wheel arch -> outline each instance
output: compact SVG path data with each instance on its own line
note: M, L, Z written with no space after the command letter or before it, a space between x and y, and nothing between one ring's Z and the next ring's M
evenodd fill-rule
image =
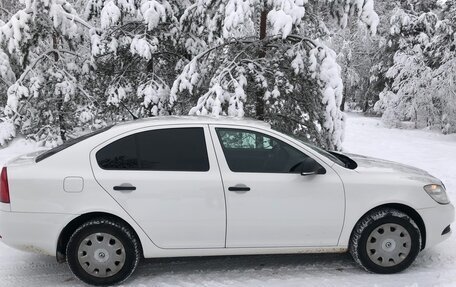
M90 220L97 218L102 218L114 220L119 222L129 227L138 241L141 252L139 253L141 254L143 253L143 249L141 240L134 228L127 222L118 216L114 215L110 213L102 212L89 212L81 215L75 218L66 225L62 230L57 241L56 258L59 263L62 263L66 261L66 247L71 236L76 230L80 226L84 223Z
M386 203L388 204L383 204L375 207L369 210L362 215L355 224L352 229L351 233L350 238L352 237L356 227L358 223L359 222L369 213L375 210L386 208L390 208L395 209L404 213L414 220L420 230L422 243L421 248L422 251L425 248L426 244L426 228L423 220L417 211L413 208L407 205L398 203Z

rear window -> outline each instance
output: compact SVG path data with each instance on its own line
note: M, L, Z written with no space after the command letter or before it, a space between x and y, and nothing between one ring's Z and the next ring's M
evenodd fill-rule
M104 132L110 129L113 125L112 125L105 127L90 133L81 136L76 138L71 139L58 146L43 153L36 157L35 162L39 162L63 150L73 145L83 141L91 137Z
M160 171L209 171L209 163L205 138L203 128L172 128L147 131L127 136L116 141L99 150L96 155L97 162L102 169L111 170L137 170Z

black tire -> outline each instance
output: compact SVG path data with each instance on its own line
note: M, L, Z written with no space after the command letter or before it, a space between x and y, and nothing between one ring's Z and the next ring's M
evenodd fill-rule
M357 223L352 233L349 246L349 250L355 261L366 270L372 272L382 274L388 274L400 272L404 270L410 266L416 258L421 248L421 235L420 230L415 222L406 214L400 211L390 208L381 208L373 211L369 213ZM382 234L379 232L386 232ZM377 244L377 238L379 239Z
M68 264L70 269L77 278L88 284L98 286L102 286L118 284L129 278L136 268L140 259L140 247L138 239L132 230L124 224L113 220L99 218L87 222L82 225L73 233L68 242L66 251ZM100 257L95 258L94 255L87 261L93 261L93 264L100 264L101 268L108 268L101 272L107 272L102 277L95 271L91 273L82 265L89 263L80 263L79 256L87 252L81 251L86 245L90 247L93 243L88 244L88 238L102 234L107 238L111 238L108 244L116 244L114 248L109 250L103 249L103 252L97 253L99 249L93 252L96 254L102 254L103 258L109 258L110 255L112 260L104 262L98 261ZM122 258L118 261L112 262L115 255L112 251L118 246L122 246L114 253L121 254ZM117 269L114 274L105 264L115 264ZM94 238L104 238L101 236ZM96 244L102 244L97 241Z

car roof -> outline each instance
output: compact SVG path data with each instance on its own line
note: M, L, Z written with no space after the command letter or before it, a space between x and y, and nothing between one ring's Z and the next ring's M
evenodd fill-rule
M127 121L116 123L115 126L123 127L128 126L151 126L155 125L178 124L187 124L191 123L196 124L224 124L241 125L261 127L270 129L271 125L263 121L245 117L217 116L203 116L200 115L196 116L160 116Z

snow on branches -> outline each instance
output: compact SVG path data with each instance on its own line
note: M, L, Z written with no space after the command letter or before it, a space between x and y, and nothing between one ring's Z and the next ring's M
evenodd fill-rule
M172 15L172 10L168 3L165 1L163 5L156 1L143 1L140 10L145 23L147 23L148 30L152 30L158 26L160 22L164 23L168 17L169 14Z
M456 1L450 0L444 3L439 13L428 11L419 13L402 9L397 9L391 18L391 25L388 51L392 54L392 60L384 75L388 79L388 83L380 95L379 101L375 104L374 109L382 115L382 119L387 125L394 126L400 125L401 121L410 121L414 123L416 128L431 127L438 127L445 133L456 132L456 99L455 86L456 57L454 52L456 48L456 25L454 19L456 19Z
M264 117L276 127L292 133L303 133L307 139L331 149L340 149L343 136L343 115L340 109L343 89L340 68L336 62L334 52L323 45L315 46L315 42L295 36L284 42L281 37L269 37L260 41L232 41L206 51L198 55L186 65L171 88L171 97L177 99L187 96L199 95L197 103L190 111L190 115L223 115L242 117L246 114L254 117L258 115L258 104L263 105ZM264 58L258 58L258 52L266 46L274 47L267 50ZM207 91L200 83L208 83ZM282 125L286 122L287 126Z
M341 69L336 60L336 52L321 44L310 51L310 69L312 72L312 77L317 79L322 91L322 103L325 107L325 110L323 123L324 133L326 136L326 147L332 150L339 150L342 148L342 144L344 132L344 115L341 111L340 108L342 100L343 84L341 76Z
M372 35L376 34L379 23L379 18L378 14L374 11L374 0L323 0L331 6L331 14L337 19L340 26L344 28L348 25L348 17L351 15L355 15L364 23L365 23L370 30Z
M210 5L203 5L205 1L197 0L195 4L188 7L181 18L182 31L186 49L194 57L184 68L174 83L171 92L171 97L176 100L185 95L189 96L200 94L196 105L190 110L190 114L203 114L241 116L245 114L262 117L260 110L264 109L267 115L285 108L298 115L292 119L297 128L290 131L303 130L312 130L313 138L319 137L318 130L323 128L320 144L332 149L340 149L343 136L343 115L340 111L343 88L340 69L336 62L334 53L328 48L320 45L311 51L304 45L297 45L298 49L290 48L289 44L295 40L295 35L301 34L300 28L306 12L305 5L311 5L305 0L269 0L265 1L253 0L220 0L210 1ZM328 5L341 26L346 26L349 15L354 14L369 27L371 33L375 35L379 19L373 8L373 0L328 0L323 2ZM307 86L307 90L312 90L325 111L319 110L318 103L306 99L309 103L304 107L303 102L297 94L302 92L303 85L292 80L288 72L283 72L286 67L303 77L313 76L319 87L319 92ZM256 33L259 11L267 11L267 38L259 41ZM285 98L295 98L297 108L293 109L285 104ZM267 107L256 110L245 110L247 106L263 106L262 100ZM208 83L207 90L201 89L201 83ZM260 52L269 46L273 52ZM322 117L314 117L313 113L323 113ZM254 93L264 93L262 97L255 96ZM305 84L312 85L316 84L310 81ZM265 53L265 59L259 59ZM219 60L222 56L226 60Z
M372 0L166 0L89 0L84 2L63 0L26 0L22 9L0 28L0 74L7 89L8 102L3 113L18 131L46 144L54 145L80 126L92 128L102 126L104 120L116 121L130 118L127 108L140 117L180 113L243 116L251 116L266 120L283 131L305 134L306 138L330 148L340 149L343 119L339 111L341 96L340 73L331 50L302 36L312 36L315 27L314 14L319 10L332 12L340 26L345 26L349 16L354 15L374 32L378 24L378 15L374 12Z
M75 9L66 0L31 0L24 2L24 7L13 15L10 20L0 27L0 73L4 82L9 82L6 105L3 111L4 118L1 125L12 124L17 132L33 137L44 144L50 143L55 146L55 140L59 138L64 141L68 123L73 119L64 119L63 114L69 112L74 106L74 98L78 91L76 79L79 75L79 66L77 61L80 57L76 52L72 51L76 45L81 43L83 29L90 26L79 17ZM7 132L5 138L0 138L0 144L5 144L13 133ZM44 130L43 126L48 126Z
M151 37L151 39L142 38L138 37L134 37L130 45L130 51L132 55L136 54L141 57L147 60L149 60L152 58L152 54L158 50L158 48L159 40L155 37Z
M86 5L86 15L88 19L100 19L100 27L91 30L91 51L93 63L99 73L110 79L105 88L106 99L104 101L108 108L113 107L117 108L121 105L134 103L142 105L137 111L140 115L156 116L167 113L172 102L169 98L169 84L171 80L167 78L169 72L175 69L164 66L178 61L180 55L172 51L178 40L178 21L175 14L186 1L146 0L139 1L127 0L116 0L98 1L92 0Z
M0 76L2 80L10 84L16 81L16 78L14 73L12 70L8 55L6 54L1 50L0 51Z
M120 10L112 0L105 2L104 6L101 11L101 15L100 20L101 26L103 29L116 25L120 19L121 15L121 11Z
M305 14L304 4L308 0L268 0L268 4L271 8L267 16L268 20L271 24L271 35L281 35L284 40L292 31L293 25L298 25L301 21Z
M245 113L244 110L244 102L246 99L246 94L244 88L246 84L246 79L243 74L244 70L241 68L237 68L232 72L226 72L229 74L221 74L211 80L213 84L205 94L198 99L197 105L190 110L189 115L206 115L210 114L214 116L225 115L236 117L243 117ZM236 72L237 77L233 77L230 73ZM226 106L226 111L224 111L223 106Z
M167 107L166 105L169 97L170 89L168 85L159 78L156 80L152 79L146 83L139 85L137 92L137 97L142 100L142 104L147 111L150 116L166 115Z
M252 20L253 18L253 11L252 6L256 1L242 0L228 0L225 8L224 15L225 15L222 27L223 37L225 39L238 37L243 36L250 31L250 34L253 30L254 24Z
M6 23L0 27L0 46L6 46L9 54L13 55L16 53L22 56L22 52L20 48L21 44L30 40L32 36L30 33L30 27L29 27L32 16L30 13L26 13L24 10L20 10Z
M124 88L124 87L120 85L115 85L117 86L110 86L106 91L108 96L106 101L108 105L113 105L119 108L119 104L127 97L127 93L131 89L127 88Z
M29 92L28 88L16 82L16 83L9 87L8 91L7 92L8 97L7 104L5 108L5 111L6 115L10 115L13 116L17 114L18 112L19 100L30 97L29 96Z

